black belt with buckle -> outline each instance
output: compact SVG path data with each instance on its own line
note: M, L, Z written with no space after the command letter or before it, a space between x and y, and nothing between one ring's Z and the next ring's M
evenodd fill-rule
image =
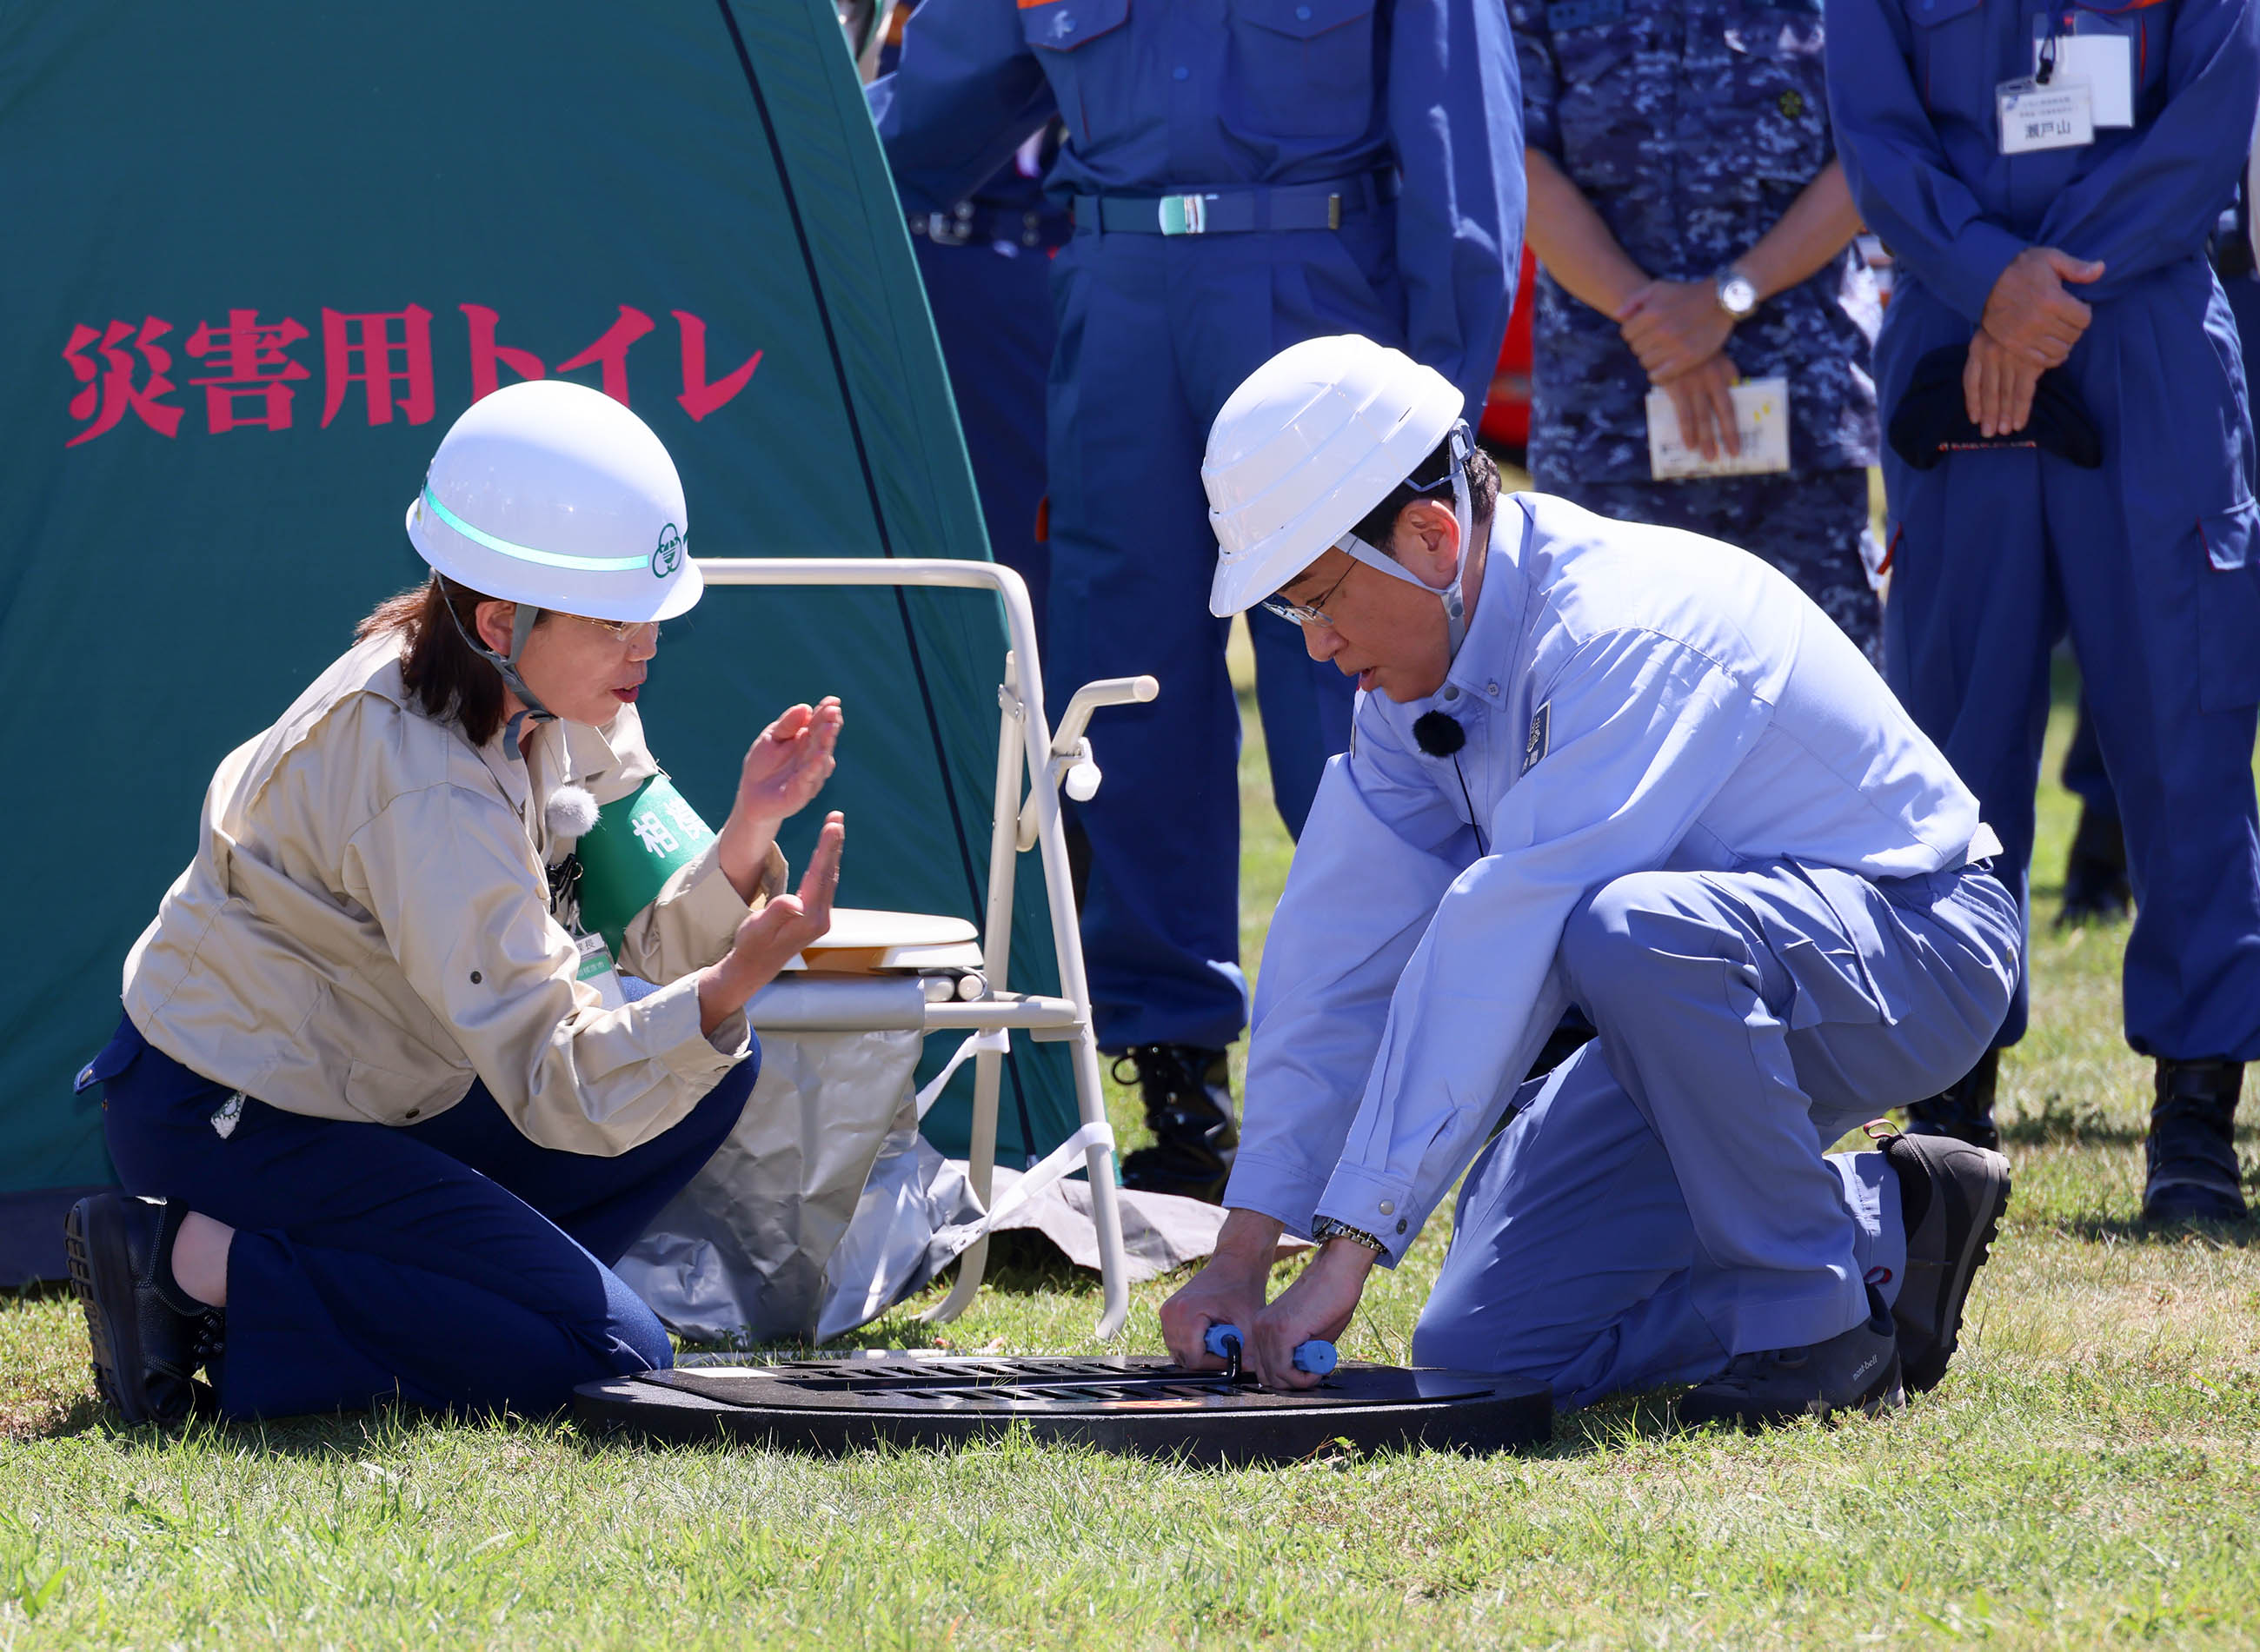
M1396 199L1401 184L1394 169L1308 184L1187 190L1152 197L1077 195L1073 201L1076 230L1168 236L1340 229L1347 216L1369 211Z

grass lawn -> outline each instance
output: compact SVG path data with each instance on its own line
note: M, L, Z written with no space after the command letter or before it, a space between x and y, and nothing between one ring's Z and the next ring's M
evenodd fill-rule
M2260 1644L2260 1260L2250 1229L2160 1234L2137 1219L2149 1072L2117 1034L2121 927L2036 937L2035 1032L2006 1062L2004 1109L2018 1192L1946 1383L1890 1420L1746 1439L1666 1436L1652 1397L1563 1417L1551 1448L1529 1456L1334 1458L1284 1470L1212 1473L1008 1443L955 1455L874 1454L835 1463L742 1449L658 1449L588 1441L563 1420L452 1426L391 1413L168 1436L106 1422L93 1402L79 1312L65 1294L0 1295L0 1646L1729 1646L1926 1642ZM937 1333L900 1312L857 1341L1027 1352L1091 1349L1097 1280L1019 1253L961 1321ZM1344 1355L1400 1361L1447 1237L1441 1214L1400 1269L1378 1276ZM1243 937L1255 959L1287 863L1248 704ZM2044 785L2036 909L2052 915L2074 805ZM1125 1348L1155 1351L1165 1280L1137 1290ZM2051 723L2051 768L2070 730L2062 704ZM1117 1126L1134 1141L1135 1108L1117 1096Z

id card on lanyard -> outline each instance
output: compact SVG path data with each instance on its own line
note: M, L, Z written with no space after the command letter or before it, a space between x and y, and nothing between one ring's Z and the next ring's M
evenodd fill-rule
M2135 82L2133 38L2116 19L2078 9L2069 9L2052 18L2046 13L2034 19L2033 64L2035 77L2045 65L2052 65L2051 84L2083 84L2088 87L2092 123L2096 129L2128 128L2135 125L2134 103Z
M2097 129L2132 126L2134 84L2131 39L2108 19L2070 9L2058 17L2045 11L2034 18L2033 75L2000 83L1996 89L2001 151L2008 155L2092 144Z
M2043 83L2037 77L2001 82L1996 89L2001 151L2006 155L2085 146L2093 142L2094 130L2090 89L2082 83Z
M596 990L605 1010L622 1008L626 1002L611 951L600 933L575 936L575 942L578 955L576 979Z

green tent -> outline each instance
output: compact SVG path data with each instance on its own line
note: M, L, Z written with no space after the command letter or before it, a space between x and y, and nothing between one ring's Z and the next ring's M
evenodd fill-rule
M31 0L0 11L0 216L12 243L0 274L0 485L11 542L0 579L0 697L19 736L18 800L2 826L16 962L0 1021L0 1283L55 1274L67 1200L111 1178L95 1108L72 1099L70 1079L114 1027L122 958L192 850L198 799L218 758L273 719L378 598L422 576L400 525L437 439L478 393L538 374L578 378L628 403L664 440L685 477L693 554L988 557L972 482L902 219L835 16L826 0L652 0L631 8L569 0L539 8L411 0L372 8L240 0L214 9L92 0ZM719 819L747 740L790 700L840 692L850 717L829 802L852 822L843 903L980 917L1004 632L993 598L952 592L718 590L669 631L644 709L654 747L693 803ZM1064 1046L1018 1047L1001 1105L1004 1161L1045 1150L1075 1127ZM1041 876L1032 859L1019 883L1014 985L1057 990ZM963 1105L929 1115L938 1146L963 1151ZM813 827L801 820L784 845L799 860Z

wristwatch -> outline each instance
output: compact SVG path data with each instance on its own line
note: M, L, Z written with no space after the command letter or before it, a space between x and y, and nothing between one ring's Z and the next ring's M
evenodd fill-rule
M1384 1241L1370 1234L1332 1218L1321 1217L1313 1221L1311 1236L1321 1247L1330 1239L1339 1238L1384 1255L1389 1248Z
M1734 266L1729 265L1718 271L1714 277L1714 289L1719 307L1736 322L1747 318L1754 311L1758 302L1758 294L1753 282Z

